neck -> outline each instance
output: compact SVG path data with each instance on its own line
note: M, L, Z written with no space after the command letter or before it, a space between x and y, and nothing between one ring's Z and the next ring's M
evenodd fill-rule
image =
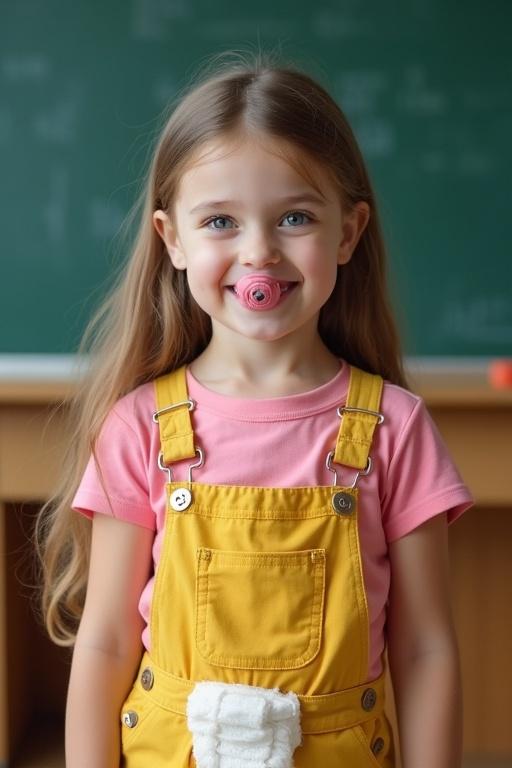
M285 338L268 341L239 337L235 334L225 334L225 327L218 333L214 327L212 338L207 348L193 362L189 368L198 381L214 391L232 396L253 397L273 397L300 393L313 389L326 383L334 377L340 368L340 361L325 347L315 327L314 332L305 335L303 327L297 335L289 334Z

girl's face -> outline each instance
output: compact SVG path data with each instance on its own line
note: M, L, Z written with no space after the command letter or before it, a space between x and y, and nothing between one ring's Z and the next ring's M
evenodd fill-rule
M269 341L296 332L300 334L307 329L316 331L320 309L332 293L336 280L338 266L347 263L368 220L369 213L367 203L358 203L350 213L343 213L338 193L325 170L316 166L312 169L316 186L312 185L278 154L279 145L275 140L262 142L249 139L235 145L217 141L204 146L200 158L182 175L172 218L162 211L154 212L154 225L164 241L175 269L186 269L189 288L196 301L211 318L214 333L223 327L249 338ZM255 273L267 275L294 284L274 309L256 311L245 308L234 295L232 287L240 277Z

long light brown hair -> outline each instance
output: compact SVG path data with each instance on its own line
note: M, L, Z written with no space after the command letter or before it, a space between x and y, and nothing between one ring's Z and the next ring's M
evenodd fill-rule
M215 139L250 134L282 140L288 161L307 174L308 159L327 170L340 191L340 201L348 207L361 200L370 206L370 220L348 264L339 270L335 289L319 315L319 333L332 354L401 386L406 386L398 338L387 295L385 249L373 191L360 150L343 112L324 88L295 66L274 64L268 54L259 53L249 61L242 56L239 61L210 65L183 94L166 122L155 146L144 190L137 207L139 222L130 258L106 300L88 326L78 353L90 357L91 364L67 405L72 431L59 489L41 510L36 527L36 541L41 571L41 608L49 635L59 645L73 645L84 602L90 547L90 522L69 508L106 415L117 400L138 386L193 360L210 343L211 320L190 295L185 271L175 270L151 221L154 210L163 209L171 215L181 177L203 146Z

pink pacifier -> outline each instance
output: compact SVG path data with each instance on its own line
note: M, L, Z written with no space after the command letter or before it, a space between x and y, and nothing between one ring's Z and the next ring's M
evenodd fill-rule
M240 278L234 286L234 289L238 299L246 308L256 310L264 310L273 309L279 302L281 295L281 289L278 281L265 275L251 274Z

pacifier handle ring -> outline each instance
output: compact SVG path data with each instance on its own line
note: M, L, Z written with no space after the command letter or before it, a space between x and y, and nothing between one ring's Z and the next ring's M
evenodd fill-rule
M272 309L279 304L281 293L281 288L279 280L268 275L263 275L256 273L252 273L243 276L237 280L234 287L238 299L242 305L248 309L259 310Z

